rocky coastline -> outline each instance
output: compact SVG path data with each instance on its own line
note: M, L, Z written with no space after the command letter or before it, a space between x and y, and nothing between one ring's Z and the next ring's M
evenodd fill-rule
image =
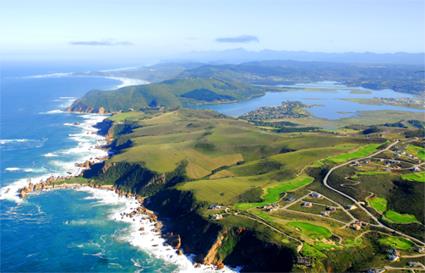
M174 254L177 256L188 257L181 259L186 260L185 267L189 266L196 270L211 272L222 271L227 271L223 263L204 263L201 261L192 261L191 256L192 252L183 251L183 245L181 236L178 233L171 231L164 232L163 222L159 220L154 211L149 209L144 206L144 197L119 188L115 185L103 185L95 183L93 179L78 180L79 177L83 178L85 172L91 170L96 164L103 163L108 157L103 158L95 158L78 163L74 165L79 168L78 174L58 176L52 175L47 178L34 182L29 179L24 187L18 189L18 195L20 199L24 199L33 193L44 192L55 190L69 189L78 190L86 190L91 189L109 191L115 193L118 198L125 198L127 204L132 204L131 208L121 211L115 220L124 221L137 226L138 236L142 236L147 232L161 238L162 246L174 249ZM95 148L109 149L113 140L110 130L104 130L100 133L100 129L104 124L102 122L95 127L99 129L98 133L106 138L108 145ZM159 243L153 247L159 247Z
M65 182L73 177L56 177L52 176L45 180L34 184L30 182L27 186L20 189L19 194L20 198L25 198L32 193L43 192L54 190L69 189L77 190L87 188L99 190L111 191L121 198L125 198L129 202L134 201L135 206L132 206L130 210L120 212L117 220L125 221L138 225L139 236L143 236L144 232L146 232L144 222L146 220L154 227L149 231L156 234L156 235L164 240L163 246L169 246L173 248L176 254L180 256L184 255L182 247L182 240L179 234L172 232L163 232L163 223L159 220L157 215L151 210L144 206L144 197L118 189L112 185L101 185L93 183L67 183ZM212 265L209 262L209 268L215 270L219 270L224 268L224 264L221 263ZM194 268L201 268L203 263L194 262L193 265Z

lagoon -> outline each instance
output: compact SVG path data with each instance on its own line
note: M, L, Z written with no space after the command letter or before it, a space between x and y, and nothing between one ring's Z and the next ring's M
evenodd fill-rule
M373 90L357 87L349 87L333 82L317 82L319 83L301 84L281 86L288 89L283 92L268 92L263 96L244 101L224 104L193 106L196 109L204 109L213 110L230 116L237 117L261 107L266 106L278 106L284 101L298 101L311 106L307 109L314 117L332 120L356 116L359 111L370 111L385 110L415 112L424 112L424 110L400 106L384 105L372 105L353 102L345 99L352 99L363 98L365 99L378 97L389 98L410 98L414 96L407 94L393 91L388 89L382 90Z

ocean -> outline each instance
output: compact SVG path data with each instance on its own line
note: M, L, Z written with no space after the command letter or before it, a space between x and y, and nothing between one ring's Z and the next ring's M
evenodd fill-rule
M58 190L32 194L24 200L19 199L16 190L31 181L33 182L51 175L64 175L75 174L80 171L74 163L105 156L106 152L94 147L105 143L104 139L95 134L96 130L92 126L106 117L98 115L73 114L62 111L74 100L92 89L109 90L130 81L92 77L76 77L64 72L72 72L75 67L56 66L52 67L29 66L21 65L2 66L1 87L0 160L0 240L0 272L191 272L195 271L210 272L215 270L209 267L194 268L189 257L177 255L171 247L164 245L164 240L154 232L152 223L141 217L137 219L120 219L120 213L128 210L137 205L135 200L125 199L109 191L86 188L75 190ZM140 226L144 226L144 232L139 231Z

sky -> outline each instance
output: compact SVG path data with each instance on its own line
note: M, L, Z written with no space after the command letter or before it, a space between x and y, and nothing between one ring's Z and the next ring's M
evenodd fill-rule
M60 58L79 59L114 58L134 59L169 57L176 56L185 52L220 50L239 48L256 51L266 49L296 51L333 52L425 52L425 0L242 0L43 0L0 0L0 58L5 59L56 59Z

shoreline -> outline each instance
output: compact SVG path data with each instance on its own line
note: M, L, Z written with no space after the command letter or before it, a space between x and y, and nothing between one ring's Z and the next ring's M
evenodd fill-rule
M55 190L67 190L65 189L88 192L94 199L100 200L103 204L114 204L118 203L122 206L109 215L108 219L114 221L119 221L129 223L128 237L124 238L129 244L163 261L177 266L177 272L190 272L215 273L220 272L224 273L231 272L238 272L239 268L233 269L225 266L220 269L214 265L208 265L197 263L193 261L193 255L184 253L181 248L181 240L179 235L170 233L166 234L162 233L163 224L152 210L147 209L143 204L144 197L124 192L119 190L112 185L103 185L75 183L67 183L55 184L55 180L52 179L43 183L41 187L33 187L32 191L26 192L24 198L37 193L43 193Z
M239 269L232 269L227 267L219 268L213 265L206 265L193 262L193 255L184 253L180 248L181 242L180 236L176 234L163 234L162 229L162 225L153 211L149 210L143 206L143 197L124 192L117 189L112 185L98 185L89 183L81 183L70 181L65 181L81 177L84 171L89 169L92 165L106 160L107 156L99 157L92 156L85 161L72 162L76 170L73 173L65 175L55 174L45 175L41 177L27 180L21 179L21 183L11 188L9 184L2 189L9 187L2 195L15 195L13 201L20 203L31 194L47 192L54 190L63 190L67 189L88 192L94 199L98 199L107 204L112 204L119 203L121 207L108 217L110 220L126 222L129 226L125 240L131 245L165 262L177 266L177 272L237 272ZM93 117L88 124L67 124L64 126L77 126L82 128L81 134L95 135L96 143L85 148L90 152L107 154L105 146L108 142L107 135L98 135L99 129L92 127L108 118L104 115L83 113L87 116ZM1 198L10 200L12 198ZM12 189L16 190L15 194Z

